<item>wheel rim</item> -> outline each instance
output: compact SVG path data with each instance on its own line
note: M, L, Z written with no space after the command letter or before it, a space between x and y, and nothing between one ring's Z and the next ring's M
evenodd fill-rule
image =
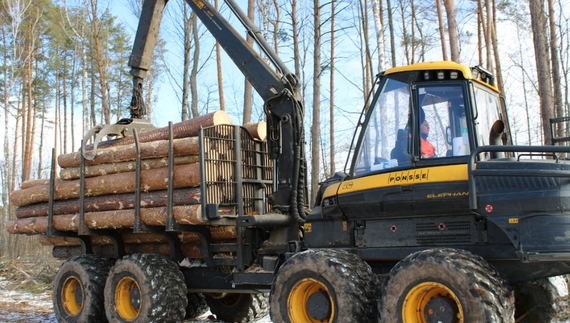
M312 278L305 278L296 284L293 288L288 298L288 306L289 316L291 319L291 323L301 323L306 322L310 323L325 322L331 322L334 317L334 303L326 285Z
M435 282L424 282L411 289L405 297L402 309L403 322L426 323L434 322L449 323L464 323L463 309L459 300L453 291L443 284Z
M140 288L138 284L135 280L130 277L126 277L121 279L117 285L115 293L115 302L118 314L122 317L121 318L127 321L132 321L139 315L141 302L140 292Z
M63 306L64 311L69 315L73 317L78 315L80 313L83 306L83 289L80 280L76 277L72 276L67 278L64 282L62 289L61 298L61 302Z

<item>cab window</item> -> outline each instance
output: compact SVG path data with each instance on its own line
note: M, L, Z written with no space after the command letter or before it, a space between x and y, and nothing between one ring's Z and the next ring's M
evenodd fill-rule
M460 156L468 155L471 152L467 127L466 109L464 87L461 85L438 85L436 86L418 86L417 89L419 112L418 128L418 139L419 155L421 159L427 159Z
M377 100L371 108L363 141L361 142L360 149L353 173L355 175L363 175L387 169L411 164L411 155L408 153L410 145L410 133L408 124L410 107L410 93L409 84L392 79L387 79Z
M490 145L489 136L491 128L495 121L499 120L500 102L497 94L492 93L475 85L474 90L475 104L476 106L475 123L477 131L477 139L479 146Z

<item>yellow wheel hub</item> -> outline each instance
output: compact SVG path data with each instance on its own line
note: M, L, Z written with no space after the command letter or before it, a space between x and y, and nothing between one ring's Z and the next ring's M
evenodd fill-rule
M63 306L63 308L67 314L73 317L78 315L81 311L83 304L83 289L80 281L77 277L71 276L64 281L61 294L61 303Z
M139 315L141 302L140 292L140 288L137 282L133 278L129 277L126 277L121 279L117 285L115 292L115 302L118 314L126 321L132 321Z
M431 322L454 323L463 323L464 319L462 306L459 300L453 291L443 284L435 282L423 282L410 290L406 296L402 308L402 321L408 323L424 323Z
M292 289L288 299L288 313L292 323L325 323L332 322L335 315L334 302L326 286L321 282L312 278L305 278L297 283Z

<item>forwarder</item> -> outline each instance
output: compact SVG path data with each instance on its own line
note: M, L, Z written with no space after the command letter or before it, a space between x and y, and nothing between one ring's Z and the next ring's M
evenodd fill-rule
M103 321L118 322L179 322L202 313L204 296L212 312L227 322L249 321L267 313L267 291L272 322L515 322L549 322L553 309L536 305L545 297L551 297L548 278L570 273L570 164L556 155L570 149L556 146L512 146L504 104L491 73L479 67L470 68L451 62L429 62L394 68L379 74L358 122L346 170L323 182L311 212L307 207L306 160L304 150L304 113L297 77L288 70L233 0L225 0L274 67L270 67L206 0L186 1L263 98L268 134L266 144L246 137L238 127L202 129L200 136L202 209L207 219L207 226L177 225L173 223L150 229L135 223L128 233L143 236L151 232L167 237L170 248L167 256L154 253L127 253L122 239L126 230L83 230L65 233L82 241L81 254L64 262L54 284L54 306L59 322ZM119 128L145 122L142 83L149 66L166 0L146 0L144 4L130 63L135 84L130 119L121 121ZM217 167L203 151L220 139L235 148L234 196L219 198L209 193L217 184L208 177L210 167ZM185 259L180 251L179 234L190 232L200 236L201 259ZM238 238L231 242L215 243L206 227L235 224ZM90 247L93 239L101 235L113 241L114 253L109 260ZM271 165L264 156L273 160L274 173L259 171L255 180L241 176L241 165L260 170ZM255 162L247 164L240 159L249 143L254 143ZM430 142L430 153L422 153L422 142ZM52 229L47 236L61 234Z

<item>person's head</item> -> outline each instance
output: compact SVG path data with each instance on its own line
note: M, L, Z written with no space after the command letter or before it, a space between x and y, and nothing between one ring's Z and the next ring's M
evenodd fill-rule
M421 124L420 129L421 135L427 137L427 136L429 133L430 127L429 129L429 124L426 119Z

